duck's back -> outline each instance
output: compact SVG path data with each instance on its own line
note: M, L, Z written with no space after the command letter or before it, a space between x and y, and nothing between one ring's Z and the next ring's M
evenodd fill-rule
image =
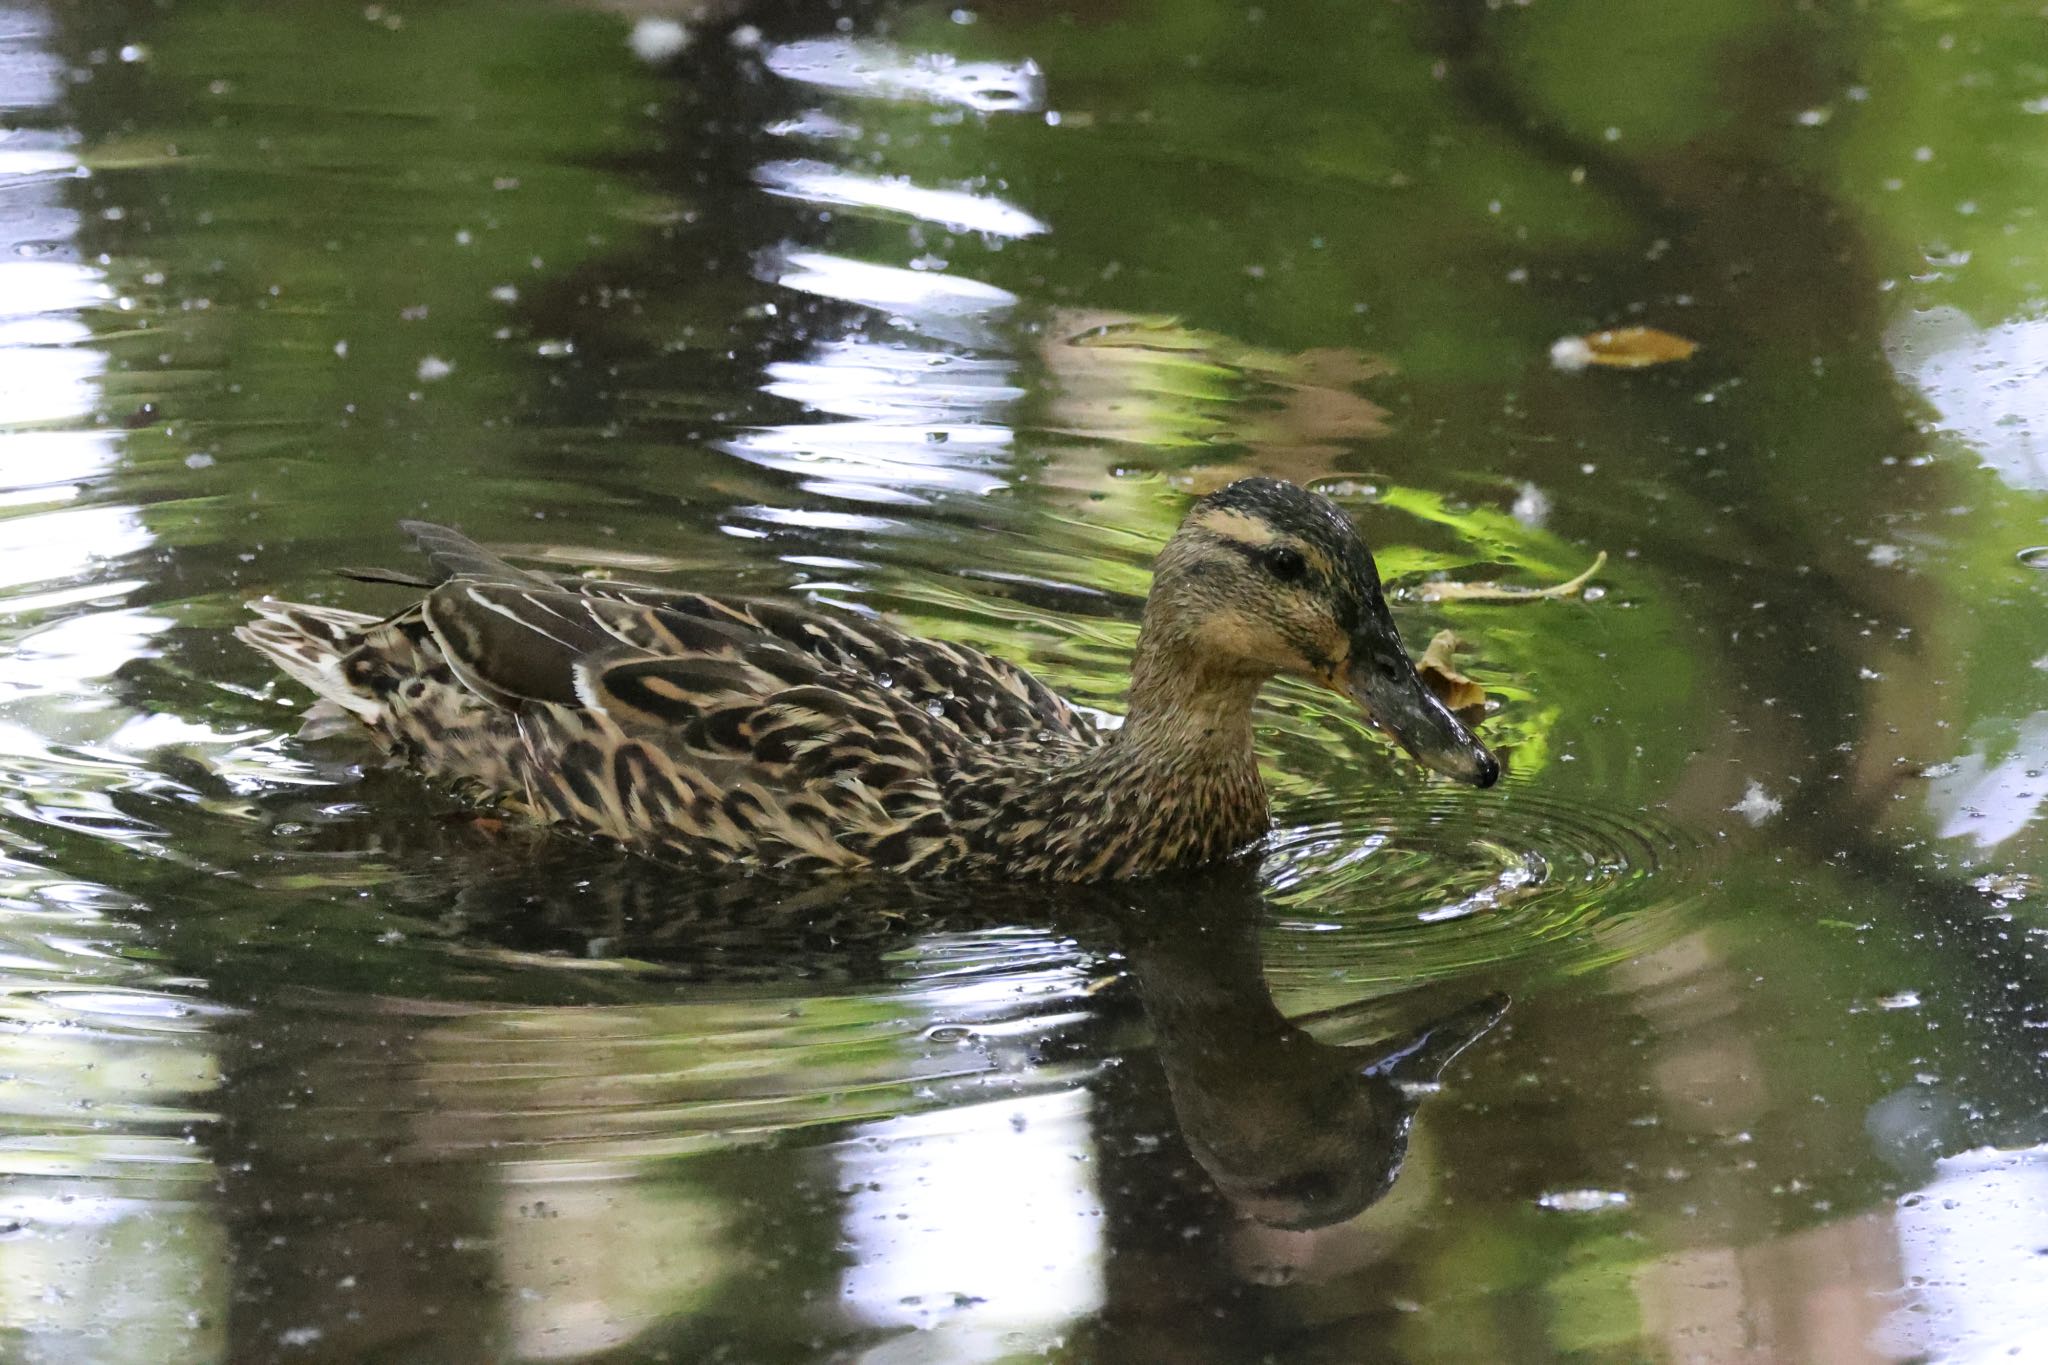
M876 867L930 875L973 862L971 841L947 816L947 791L970 773L985 783L992 764L1025 770L1101 743L1089 721L1022 668L959 645L916 639L873 621L844 619L773 602L723 599L627 583L555 579L517 569L444 527L407 523L437 570L429 579L371 575L428 589L423 601L388 619L268 601L238 634L327 699L358 717L385 748L423 771L597 834L698 860L804 867Z

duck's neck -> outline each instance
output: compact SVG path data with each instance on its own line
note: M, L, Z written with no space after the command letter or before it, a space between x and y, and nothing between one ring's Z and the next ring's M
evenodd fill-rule
M953 796L964 810L981 813L984 826L973 834L992 871L1082 882L1143 876L1206 864L1225 857L1263 835L1268 825L1267 802L1253 746L1251 707L1262 678L1222 673L1198 651L1181 649L1150 631L1141 636L1125 723L1104 745L1072 752L1048 769L1038 754L1025 756L1021 770L1004 770L999 757L982 775L986 791L966 783Z
M1133 760L1155 760L1180 772L1195 768L1255 769L1251 707L1264 679L1261 675L1222 669L1181 641L1157 642L1149 632L1141 640L1134 662L1126 718L1115 743Z
M1091 857L1088 875L1131 876L1200 865L1225 857L1261 836L1268 827L1268 806L1253 744L1252 705L1263 678L1219 669L1198 654L1141 640L1124 725L1079 777L1095 794L1094 807L1115 813L1115 823L1127 832Z

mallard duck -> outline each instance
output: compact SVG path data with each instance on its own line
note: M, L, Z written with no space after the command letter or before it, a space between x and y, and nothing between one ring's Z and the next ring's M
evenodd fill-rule
M1497 780L1498 761L1425 687L1401 645L1370 553L1349 519L1328 499L1283 481L1251 477L1199 499L1159 557L1143 616L1123 725L1102 730L1023 668L960 645L917 639L869 619L611 581L551 577L515 567L444 526L402 523L433 565L433 575L354 574L425 589L424 599L389 617L263 599L237 634L333 706L355 716L386 751L421 772L539 817L659 856L701 863L1082 881L1139 877L1223 859L1263 836L1270 817L1253 745L1253 699L1274 674L1304 677L1352 698L1422 763L1478 787Z

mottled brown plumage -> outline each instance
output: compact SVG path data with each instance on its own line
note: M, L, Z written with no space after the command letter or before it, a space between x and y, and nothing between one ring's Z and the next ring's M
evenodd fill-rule
M702 863L1089 881L1145 875L1221 859L1262 835L1268 812L1252 746L1251 702L1275 671L1298 672L1362 697L1418 755L1483 786L1497 770L1483 748L1421 690L1393 632L1370 558L1347 519L1327 500L1274 480L1246 480L1200 502L1162 556L1137 652L1127 723L1106 735L1023 669L966 647L914 638L881 624L764 601L732 600L609 581L552 578L516 568L446 528L407 522L435 576L358 575L426 589L423 600L390 618L264 600L239 636L362 724L385 749L425 774L645 852Z

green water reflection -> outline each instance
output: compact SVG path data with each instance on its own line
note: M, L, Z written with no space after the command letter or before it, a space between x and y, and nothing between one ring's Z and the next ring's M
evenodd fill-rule
M2048 513L2048 29L2022 4L1789 7L1725 0L1638 12L1565 4L716 5L669 17L573 4L0 4L0 1355L28 1360L1358 1360L1916 1359L2022 1349L2048 1335L2036 1284L2048 1226L2048 925L2041 915L2048 655L2039 571ZM1395 588L1411 644L1456 629L1511 777L1486 794L1430 783L1347 713L1277 686L1262 732L1280 825L1257 868L1100 899L1007 889L692 882L540 835L480 828L411 778L293 734L305 699L228 638L250 595L372 601L325 569L394 559L397 518L429 514L535 562L812 599L1004 653L1113 713L1150 561L1195 491L1252 470L1316 483L1354 512ZM1702 343L1688 362L1633 372L1552 368L1558 338L1640 322ZM1553 582L1611 554L1589 598L1510 607L1423 599L1434 577ZM1433 1022L1486 1019L1436 1081L1371 1065Z

